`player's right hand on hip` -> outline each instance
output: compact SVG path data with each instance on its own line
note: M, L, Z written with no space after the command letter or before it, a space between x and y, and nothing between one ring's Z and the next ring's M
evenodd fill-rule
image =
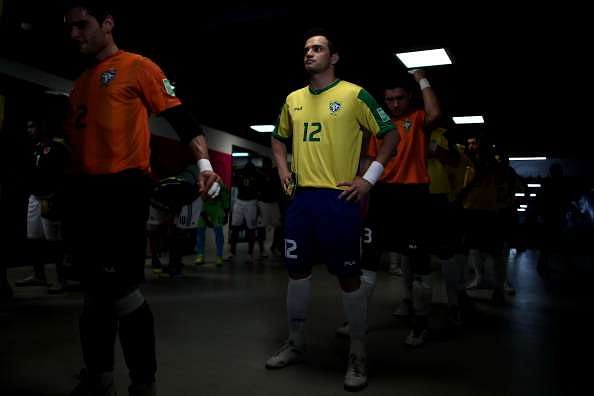
M362 198L369 192L372 187L372 184L357 175L354 180L350 182L341 182L337 184L337 187L349 187L339 195L339 199L345 199L348 201L358 202Z

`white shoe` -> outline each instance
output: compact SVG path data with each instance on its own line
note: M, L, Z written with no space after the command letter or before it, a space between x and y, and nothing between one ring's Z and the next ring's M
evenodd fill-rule
M419 347L426 343L427 332L428 333L426 329L422 329L417 335L415 335L414 330L411 330L404 342L407 345L413 347Z
M516 293L516 291L514 287L506 280L504 284L504 292L510 295L515 295Z
M268 369L280 369L292 364L296 364L303 361L304 349L297 346L290 340L287 340L281 347L277 352L266 361L265 367Z
M344 337L350 337L351 331L351 327L349 321L345 322L340 326L336 329L335 333L337 336Z
M388 271L389 274L397 276L402 276L402 271L401 267L399 263L390 263Z
M480 287L482 281L480 277L475 277L466 287L467 290L476 289Z
M413 310L412 307L412 301L408 299L402 299L401 303L395 311L393 312L393 316L402 317L407 317L411 315Z
M344 381L344 389L348 391L357 391L361 390L367 386L367 368L366 359L365 355L358 355L354 353L349 353L349 362Z

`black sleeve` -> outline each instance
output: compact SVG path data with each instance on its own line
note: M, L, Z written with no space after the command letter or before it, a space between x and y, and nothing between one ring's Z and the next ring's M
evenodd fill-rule
M197 136L205 134L202 127L182 104L168 109L158 115L161 116L167 120L173 128L179 137L181 142L188 143Z

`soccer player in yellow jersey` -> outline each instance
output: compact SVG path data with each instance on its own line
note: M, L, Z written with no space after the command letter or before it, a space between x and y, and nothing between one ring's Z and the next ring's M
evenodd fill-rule
M462 324L463 312L469 305L469 299L466 293L464 276L465 262L453 256L457 253L462 253L462 229L460 225L461 211L457 210L453 203L455 197L452 192L454 187L448 173L450 169L455 169L460 166L461 156L457 148L447 137L447 130L439 127L430 133L427 160L428 173L430 177L429 194L430 211L428 232L430 236L429 251L435 255L442 269L446 287L448 310L447 323L455 327Z
M496 304L506 304L505 292L514 293L515 291L507 278L507 268L509 240L516 218L516 213L513 206L515 193L524 191L525 187L524 183L510 166L504 156L497 156L491 145L484 142L486 138L471 133L467 138L468 148L468 154L473 163L472 176L460 195L465 212L466 242L468 250L468 262L475 270L475 277L467 287L468 289L494 287L492 301ZM493 261L495 283L489 286L485 279L483 257Z
M304 66L310 77L310 85L289 94L282 109L272 141L272 148L281 182L287 189L291 183L292 174L287 165L287 141L292 140L293 154L292 170L296 177L296 192L286 211L285 236L285 260L289 274L287 301L289 339L266 363L267 369L278 369L302 360L305 347L304 326L311 297L311 274L314 250L321 253L331 273L337 276L343 293L343 305L345 314L351 324L351 340L348 367L344 382L346 390L360 390L367 385L365 340L367 329L367 294L361 286L360 251L361 218L358 201L366 195L383 171L383 166L396 145L396 136L389 117L364 88L335 78L335 66L339 59L335 41L325 30L312 30L305 35ZM373 134L385 142L363 177L356 176L364 132Z

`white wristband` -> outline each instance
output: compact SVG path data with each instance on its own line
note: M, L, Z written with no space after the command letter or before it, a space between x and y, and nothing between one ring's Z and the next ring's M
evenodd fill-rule
M373 185L375 184L382 174L384 170L384 167L381 163L377 161L373 161L365 173L362 177L364 179Z
M198 167L200 172L207 171L213 171L212 165L208 159L200 159L197 164Z
M428 80L427 78L424 78L419 81L420 89L423 90L426 88L431 87L431 85Z

